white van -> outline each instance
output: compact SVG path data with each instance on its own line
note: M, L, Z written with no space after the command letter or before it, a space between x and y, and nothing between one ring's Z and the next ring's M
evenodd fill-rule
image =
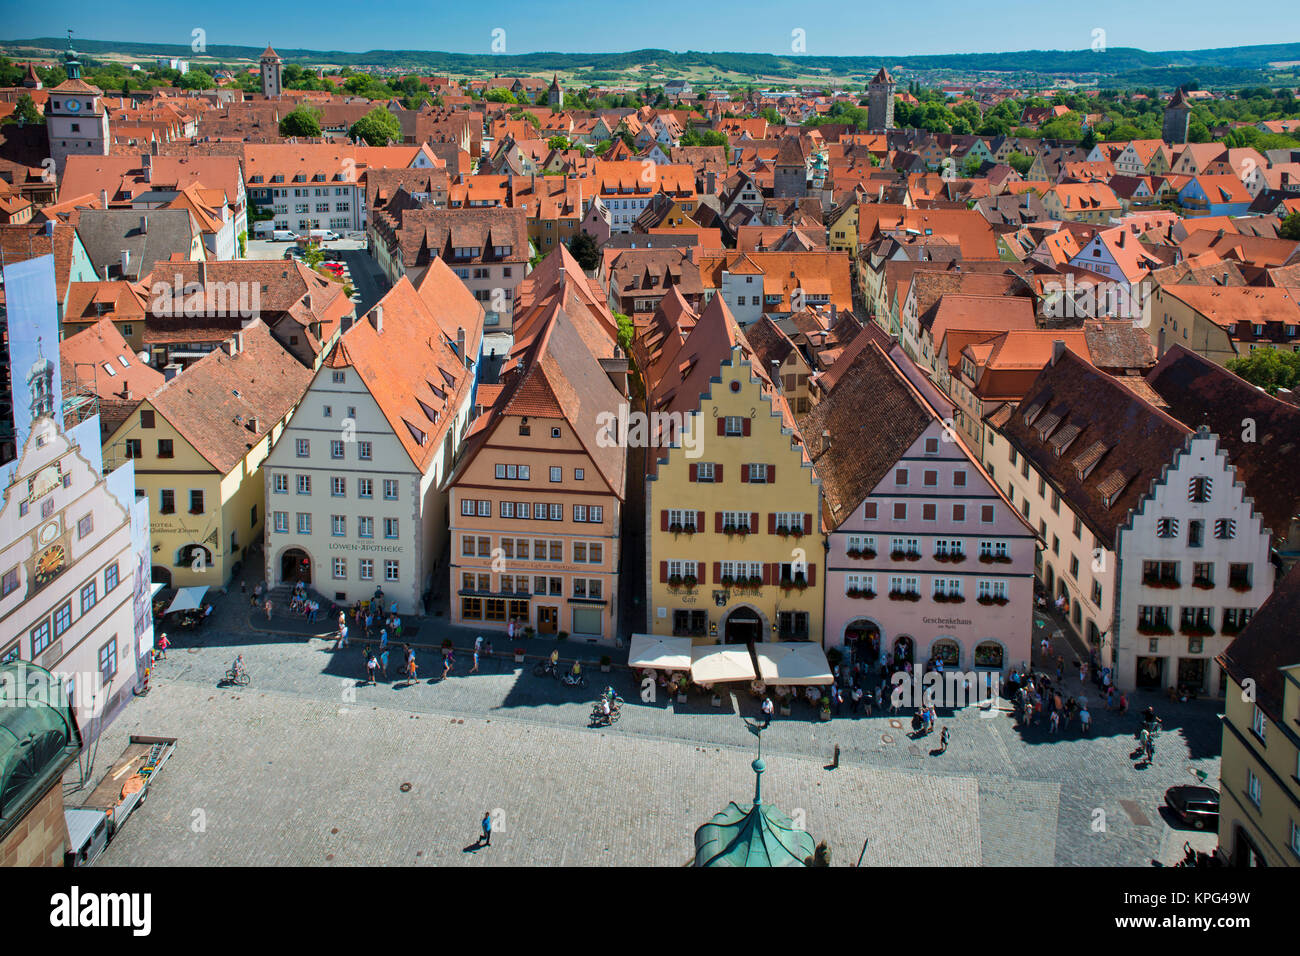
M297 236L292 230L274 230L272 236L272 241L297 241Z
M338 234L330 230L318 229L313 229L309 231L308 236L310 240L316 242L335 241L341 238Z

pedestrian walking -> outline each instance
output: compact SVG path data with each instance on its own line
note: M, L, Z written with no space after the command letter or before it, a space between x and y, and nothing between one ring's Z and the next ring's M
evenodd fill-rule
M272 617L272 603L269 599L264 602L264 609L267 621L270 621Z
M442 677L445 681L453 666L453 660L451 652L449 651L444 653L444 668Z
M418 678L418 667L413 650L408 655L407 666L408 681L414 683Z
M480 653L477 646L473 652L473 663L469 672L470 674L479 673L479 661Z
M336 650L346 648L348 645L347 641L348 635L348 628L346 624L341 623L339 627L338 638L338 642L336 646Z
M247 593L247 586L246 581L241 579L240 584L241 595Z
M481 824L482 834L480 838L480 845L486 846L490 846L492 828L492 824L490 812L485 812Z
M485 641L483 647L483 656L485 660L492 658L493 651L492 650L492 645L490 641Z
M942 729L940 743L940 753L946 752L949 743L950 735L949 728L945 725Z
M373 652L368 658L367 662L368 680L370 685L376 684L376 673L378 666L378 662Z
M1081 730L1084 735L1089 734L1091 718L1090 712L1085 708L1080 711Z
M380 649L386 648L388 643L388 635L386 629L381 629L380 634L379 643Z
M1044 657L1048 656L1050 645L1049 640L1045 635L1040 642L1041 652Z
M158 642L158 646L160 653L160 657L165 660L167 656L167 651L170 642L165 631L161 636Z
M1121 691L1119 697L1118 712L1121 714L1125 714L1128 710L1128 701L1126 695Z
M764 719L763 726L765 730L771 723L774 711L773 703L769 697L765 697L762 703L761 707Z
M389 654L389 650L386 648L381 651L379 658L381 671L383 677L387 682L387 666Z
M1053 710L1049 718L1049 733L1053 735L1057 734L1059 730L1060 718L1060 712L1057 710Z

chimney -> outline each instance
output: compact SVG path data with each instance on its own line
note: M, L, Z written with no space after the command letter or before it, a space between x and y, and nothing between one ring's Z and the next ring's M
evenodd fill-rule
M152 165L152 157L149 153L142 156L142 162L145 181L148 183L152 183L153 168Z
M770 363L772 367L771 374L771 378L776 391L781 391L782 383L780 373L780 361L776 359L771 359Z
M713 195L715 193L716 181L716 173L711 170L706 173L705 181L706 193Z
M106 189L101 189L100 194L101 204L102 208L107 209L108 207L108 194Z
M141 234L147 234L147 216L141 214L140 219L139 230Z
M129 386L125 386L123 390L122 395L124 400L129 402L133 400L133 395L131 390Z
M1064 353L1066 349L1064 340L1060 339L1053 340L1051 364L1054 366Z
M155 138L151 140L150 150L151 148L151 155L156 156L159 154L159 145L158 140Z
M465 331L463 327L458 327L457 342L457 351L460 356L468 362L465 352Z
M373 321L376 333L382 334L383 330L383 308L382 303L376 305L372 311Z
M250 432L256 433L258 428L258 420L256 416L248 416L246 419L246 426Z
M243 352L243 341L242 330L234 333L232 340L232 347L231 354L233 355Z
M123 278L127 278L130 262L130 251L125 249L121 251L121 274Z
M822 437L823 451L829 451L832 446L832 436L830 430L823 430Z
M1119 248L1125 248L1126 240L1127 230L1121 230L1118 242Z
M835 303L831 303L830 310L830 319L828 325L828 330L834 330L837 320L837 308Z

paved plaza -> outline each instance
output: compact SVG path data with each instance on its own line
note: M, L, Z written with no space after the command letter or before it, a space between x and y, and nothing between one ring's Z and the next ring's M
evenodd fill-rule
M172 635L173 648L155 669L151 693L135 700L104 732L94 773L101 775L132 733L179 737L178 751L151 788L148 801L111 845L100 865L276 865L395 864L489 865L682 865L692 857L694 829L729 802L753 799L757 704L745 689L718 708L697 694L686 704L642 701L628 671L617 667L607 676L588 664L588 689L569 689L510 660L504 647L473 676L465 652L446 681L432 649L420 651L421 682L363 682L360 647L336 650L333 641L253 630L236 593L199 636ZM1020 728L1007 712L940 711L940 723L953 729L949 750L937 754L937 734L913 741L907 715L843 716L822 724L801 706L763 732L764 797L797 817L815 837L830 842L836 866L855 862L868 839L863 865L1137 865L1177 859L1184 840L1211 847L1215 837L1172 828L1159 809L1167 786L1196 782L1196 769L1217 784L1220 727L1214 701L1176 705L1156 703L1165 721L1153 768L1138 769L1131 758L1137 719L1095 709L1092 737L1073 729L1053 739L1044 727ZM606 730L587 727L591 702L606 681L628 699L621 722ZM217 687L235 652L243 654L253 679L245 689ZM492 811L497 825L491 847L473 849L483 811ZM431 620L421 628L422 638L473 642Z

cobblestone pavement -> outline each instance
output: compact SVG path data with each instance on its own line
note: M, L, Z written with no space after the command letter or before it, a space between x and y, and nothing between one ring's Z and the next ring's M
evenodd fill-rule
M258 629L236 587L199 634L173 633L169 657L154 668L151 694L134 701L103 735L96 772L101 775L131 733L178 736L181 744L142 808L105 853L103 864L634 864L681 865L691 857L693 830L732 800L752 800L757 705L744 686L716 707L696 693L687 704L644 699L625 667L602 675L592 657L608 649L541 639L528 643L536 658L558 646L565 658L584 657L588 688L578 690L532 674L534 659L515 665L502 638L476 675L463 651L446 681L434 647L418 650L421 681L364 683L361 647L335 650L335 641L279 632L279 619ZM1214 836L1172 828L1160 809L1165 789L1202 773L1217 786L1221 729L1214 700L1179 705L1133 693L1128 716L1104 711L1092 686L1092 736L1081 737L1077 724L1053 738L1042 724L1022 729L1006 710L939 711L939 723L953 730L947 753L937 753L937 736L912 740L908 715L841 716L822 724L804 704L763 732L765 798L802 817L813 836L830 841L837 865L853 862L869 837L863 865L1140 865L1178 859L1184 839L1203 849L1213 845ZM1131 758L1139 710L1152 702L1165 721L1153 767L1139 770ZM609 682L627 699L622 720L608 730L587 727L591 700ZM1049 661L1065 656L1067 693L1081 693L1073 645L1053 637ZM236 652L244 655L253 683L236 691L217 687ZM484 810L501 811L492 846L467 853ZM466 648L474 636L427 619L422 630ZM206 832L191 830L197 809L206 814Z

